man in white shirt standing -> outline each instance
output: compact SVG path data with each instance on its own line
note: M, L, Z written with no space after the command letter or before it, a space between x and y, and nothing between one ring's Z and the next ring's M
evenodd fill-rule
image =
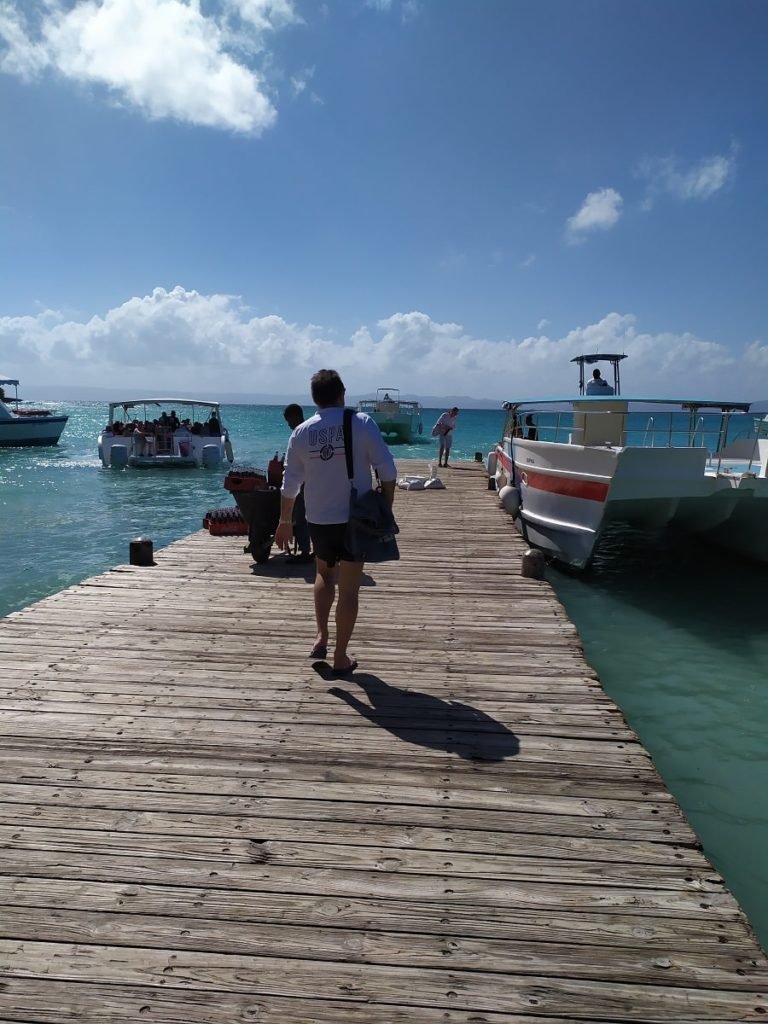
M432 436L438 437L439 449L438 466L443 466L448 467L448 459L452 444L453 434L456 424L456 420L459 410L457 407L452 407L449 411L445 412L440 416L432 430Z
M356 622L363 563L354 561L345 544L352 482L360 496L373 488L371 469L376 471L384 494L391 505L394 499L396 475L395 463L376 423L365 414L358 413L352 418L353 482L348 479L343 430L345 387L336 370L320 370L311 377L311 392L318 411L294 430L286 452L280 518L274 542L284 550L291 543L293 505L303 483L307 519L316 559L314 598L317 634L310 656L324 660L328 651L330 613L338 590L335 618L336 632L332 670L334 675L343 676L357 669L357 661L348 656L347 649Z
M589 381L586 388L586 395L600 395L609 396L614 394L614 389L606 380L602 378L600 370L596 368L593 371L592 380Z

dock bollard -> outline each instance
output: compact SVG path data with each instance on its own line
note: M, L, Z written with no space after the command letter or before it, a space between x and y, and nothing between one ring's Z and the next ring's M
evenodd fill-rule
M545 562L545 558L542 552L537 549L527 549L522 557L521 574L525 578L544 579Z
M137 566L151 566L155 565L153 554L153 540L141 537L130 542L129 547L129 564Z

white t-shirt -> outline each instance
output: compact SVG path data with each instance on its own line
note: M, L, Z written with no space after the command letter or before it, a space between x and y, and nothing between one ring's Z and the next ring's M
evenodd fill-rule
M343 407L330 407L319 411L295 429L287 446L282 494L294 499L305 484L306 521L317 524L338 524L348 521L350 488L347 470L343 432ZM375 470L383 482L395 481L397 475L394 459L376 423L366 414L356 413L352 418L352 434L354 485L360 495L372 489L371 469Z
M434 427L432 432L433 436L445 435L449 431L454 429L457 421L457 417L450 414L447 410L439 418Z
M586 389L586 395L614 395L614 388L606 382L603 378L594 378L588 382Z

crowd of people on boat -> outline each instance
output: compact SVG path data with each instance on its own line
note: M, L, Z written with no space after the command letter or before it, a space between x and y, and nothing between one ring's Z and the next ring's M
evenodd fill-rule
M175 411L171 410L170 414L164 412L157 418L153 420L143 420L137 419L123 421L117 420L108 424L105 429L106 434L127 436L141 434L146 436L188 434L216 437L221 436L221 425L217 416L213 413L206 422L196 421L192 422L189 418L180 420Z

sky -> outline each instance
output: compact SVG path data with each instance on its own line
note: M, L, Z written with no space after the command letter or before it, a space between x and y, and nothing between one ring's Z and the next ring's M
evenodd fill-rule
M0 374L21 378L24 395L52 385L199 394L306 394L309 376L321 366L339 369L350 393L397 386L406 393L500 399L574 394L577 378L570 357L583 352L624 352L624 394L749 399L768 398L768 4L762 0L89 0L0 0Z

